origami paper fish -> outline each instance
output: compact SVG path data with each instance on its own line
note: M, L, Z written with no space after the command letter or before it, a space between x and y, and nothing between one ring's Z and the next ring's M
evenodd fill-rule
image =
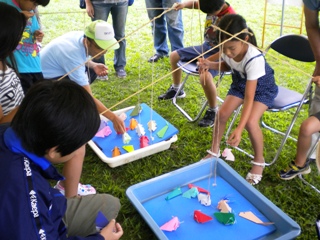
M130 121L130 129L132 130L136 129L136 128L138 124L137 120L133 118L131 118Z
M128 118L127 117L126 113L121 113L119 116L119 118L123 121L124 121Z
M140 139L140 148L145 148L143 147L149 146L149 140L147 136L141 136Z
M190 198L188 199L194 198L198 196L199 192L197 188L194 187L190 189L185 192L184 192L182 196L186 198Z
M224 160L235 161L235 158L231 151L231 149L227 148L222 152L222 156L226 159Z
M161 230L167 231L171 232L176 230L180 225L180 223L178 217L173 217L172 219L160 227Z
M199 193L198 196L198 200L202 205L206 206L210 206L211 204L211 199L209 194L207 194Z
M99 128L97 132L98 132L102 129L108 125L106 121L102 120L101 119Z
M128 152L133 152L134 150L134 149L133 145L129 145L121 147Z
M132 111L130 115L131 116L137 116L142 110L142 108L140 104L136 105L134 109Z
M95 223L96 223L96 227L97 231L101 231L101 229L105 227L109 222L107 218L105 216L100 210L97 215Z
M142 136L145 135L145 130L142 124L138 124L136 128L137 133L140 138Z
M221 223L225 225L230 225L235 223L235 215L232 213L215 212L214 215L217 220Z
M204 223L209 221L213 219L213 218L205 214L198 210L195 210L194 213L194 217L195 221L197 221L199 223Z
M157 125L155 121L154 120L150 120L147 125L148 125L148 130L151 132L156 130L157 129Z
M122 139L124 144L128 144L131 140L131 139L130 135L126 132L122 135Z
M220 211L221 212L225 213L229 213L231 212L231 208L230 207L227 203L227 200L222 200L218 202L218 206L217 207Z
M197 188L199 192L210 194L210 192L200 187L196 186L192 184L188 184L188 187L191 188L196 187Z
M112 132L111 128L108 126L103 127L100 131L97 132L95 136L97 137L101 137L103 138L110 135Z
M163 138L169 127L168 122L166 122L166 126L165 126L160 130L159 131L157 134L159 138Z
M112 151L112 157L115 157L121 155L120 149L119 149L116 145Z
M262 225L270 225L275 223L271 222L263 222L250 211L246 211L248 212L240 212L239 215L240 216L255 223Z
M182 194L181 188L175 188L172 192L171 191L165 199L168 200L169 200Z

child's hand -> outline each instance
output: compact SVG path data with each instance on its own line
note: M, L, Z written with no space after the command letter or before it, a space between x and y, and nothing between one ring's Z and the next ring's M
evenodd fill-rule
M36 40L36 41L41 43L43 39L44 35L44 34L41 30L37 30L34 32L34 36Z
M200 58L199 58L197 63L198 67L198 70L200 74L205 72L209 70L210 68L210 61L206 59Z
M227 141L227 145L228 144L233 147L237 147L239 144L241 140L241 137L242 131L237 129L237 127L230 135Z
M115 219L112 219L107 226L102 229L100 233L104 238L106 240L116 240L120 239L120 238L123 234L123 230L120 224L118 223L116 223Z
M123 120L118 116L117 115L111 120L113 124L113 126L114 128L117 133L122 134L126 131L125 125Z
M184 5L186 4L182 3L176 2L178 3L174 3L173 7L175 8L173 9L177 11L182 9L186 6Z
M28 21L29 18L34 16L34 12L26 11L21 11L25 16L25 17Z
M316 87L320 87L320 76L316 76L312 78L312 81L318 86Z
M93 68L94 72L99 76L106 76L108 73L108 67L105 65L101 63L96 63Z

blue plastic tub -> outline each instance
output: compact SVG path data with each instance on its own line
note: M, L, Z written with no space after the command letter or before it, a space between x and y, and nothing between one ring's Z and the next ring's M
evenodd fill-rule
M142 216L159 239L181 239L185 240L198 238L202 240L209 239L239 239L243 240L248 239L292 239L297 237L300 233L300 226L258 191L244 180L243 178L221 159L214 158L199 162L177 170L132 186L127 189L126 193L131 202ZM211 194L212 205L207 207L200 204L197 199L189 199L185 198L180 195L170 200L165 200L166 196L176 187L180 187L184 193L188 188L189 183L209 190ZM229 204L236 218L236 223L232 225L224 225L220 223L214 218L213 213L219 211L216 207L218 202L224 198L229 199ZM251 211L264 222L274 222L274 225L265 226L254 223L238 216L240 212L245 212ZM160 226L176 216L179 218L180 226L176 231L168 232L160 230ZM194 221L193 216L193 210L200 210L204 213L213 217L212 221L201 224Z

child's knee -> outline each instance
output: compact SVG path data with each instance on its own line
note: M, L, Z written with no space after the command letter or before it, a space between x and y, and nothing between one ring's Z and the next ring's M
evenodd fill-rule
M307 121L307 120L303 122L300 127L299 135L307 137L310 136L314 133L312 130L313 129L311 125L312 125L312 122L311 121Z
M177 51L174 51L170 53L170 61L171 63L175 63L176 64L180 59L180 57Z
M200 81L200 84L204 87L209 84L212 80L212 77L210 73L206 71L206 72L200 74L200 79L199 77Z

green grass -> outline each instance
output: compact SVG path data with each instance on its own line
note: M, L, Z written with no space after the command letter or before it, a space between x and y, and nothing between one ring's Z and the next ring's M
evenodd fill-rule
M171 145L169 150L147 157L113 169L99 159L95 153L88 147L82 175L81 182L91 184L97 188L98 192L112 194L121 199L122 207L117 220L122 224L125 233L122 239L156 239L152 231L131 204L125 195L126 189L132 185L174 170L198 161L206 155L206 150L210 147L212 130L200 128L195 124L189 123L170 102L158 102L157 96L165 91L171 82L169 60L165 59L154 65L147 63L147 59L153 55L153 44L144 1L136 1L129 9L126 34L130 35L127 39L127 78L123 79L116 78L112 67L113 52L107 53L106 57L110 73L109 81L96 81L92 86L94 95L109 107L113 106L142 88L163 77L162 80L117 106L114 110L121 109L125 107L135 105L139 102L144 102L151 106L162 116L176 126L179 130L178 141ZM295 152L295 143L289 139L279 159L273 166L265 168L263 181L256 188L298 223L301 227L302 231L299 239L316 239L316 233L313 225L318 213L319 197L317 193L297 179L290 181L282 181L277 176L278 171L285 168L290 160L294 158ZM83 30L86 23L91 21L78 7L79 3L75 0L52 0L48 7L40 9L42 23L45 34L44 45L54 38L66 32L74 30ZM297 71L283 62L276 54L273 53L266 58L275 70L277 82L284 85L291 86L298 90L303 91L308 79L307 75ZM255 32L259 46L261 41L264 1L260 0L236 0L231 2L237 12L245 16L249 25ZM201 44L202 39L201 34L205 15L200 13L200 21L198 11L184 10L183 15L185 27L185 46ZM186 86L187 97L179 102L192 113L196 113L205 97L195 76ZM265 143L265 157L268 162L273 158L280 142L280 138L264 129ZM228 162L241 176L245 176L250 168L249 158L235 150L236 162ZM265 117L267 122L285 131L291 116L287 114L273 114L267 113ZM279 28L267 26L266 45L279 35ZM305 178L320 189L319 179L315 165L312 165L313 172ZM304 107L292 132L295 137L298 133L300 124L308 115L306 106ZM231 81L230 76L225 76L218 90L220 96L224 96ZM314 64L296 64L297 68L311 74L313 70ZM245 133L241 145L246 150L251 151L251 145ZM286 14L286 21L294 22L296 11L290 9ZM272 18L279 22L281 7L272 10ZM298 32L291 29L285 29L283 33ZM226 146L223 142L221 150Z

